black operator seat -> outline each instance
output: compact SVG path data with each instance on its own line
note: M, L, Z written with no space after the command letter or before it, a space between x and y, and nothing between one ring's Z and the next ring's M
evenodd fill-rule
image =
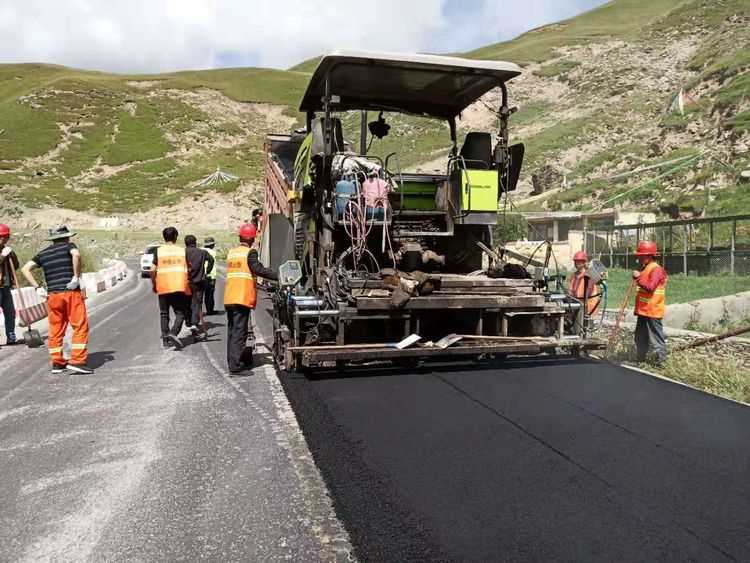
M483 132L468 132L460 151L460 155L466 162L466 167L470 169L491 169L493 165L492 136L491 133Z

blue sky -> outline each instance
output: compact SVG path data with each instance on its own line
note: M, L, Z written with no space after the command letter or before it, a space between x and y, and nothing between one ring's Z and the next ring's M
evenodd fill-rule
M429 50L441 52L462 52L513 38L528 30L550 23L569 18L603 4L606 0L447 0L443 6L443 12L450 24L430 40Z
M316 55L339 48L412 52L456 53L512 38L527 30L572 16L602 4L605 0L191 0L0 0L0 63L43 62L104 71L135 73L226 67L259 66L286 68Z

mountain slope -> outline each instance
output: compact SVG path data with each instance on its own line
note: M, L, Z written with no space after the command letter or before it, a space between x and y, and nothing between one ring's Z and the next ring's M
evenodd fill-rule
M750 3L746 0L617 0L566 21L539 28L515 39L466 53L468 57L511 60L524 64L524 74L510 84L511 102L521 109L512 117L512 138L527 143L527 157L517 201L529 209L594 208L619 205L662 211L666 214L722 212L750 209L748 185L739 183L739 172L750 166ZM69 209L95 214L126 214L139 211L159 218L172 206L193 211L192 219L223 221L227 209L246 208L258 201L262 172L262 141L268 131L284 131L301 121L295 108L318 57L287 70L233 69L140 76L111 75L46 65L0 65L0 214L25 217L31 209ZM443 169L449 136L443 123L390 115L391 135L372 147L381 154L397 151L403 168ZM492 92L463 114L459 130L495 129L498 92ZM240 177L238 181L212 187L199 186L199 181L219 167ZM682 89L683 113L666 111ZM524 202L533 185L548 192ZM352 139L357 137L354 119L347 119ZM158 206L160 215L147 213ZM225 206L208 207L218 200Z
M217 188L228 193L243 183L256 184L262 172L261 146L268 129L288 130L297 120L291 108L301 95L307 77L298 73L261 69L231 69L144 76L125 76L79 71L54 65L0 65L0 179L5 213L21 212L25 207L55 207L103 213L128 212L176 203L186 196L198 195L205 190L195 184L219 167L239 176L238 181Z
M536 198L532 207L585 209L624 204L676 216L680 213L715 213L742 210L741 198L747 201L747 188L739 185L739 172L749 165L748 111L750 104L750 4L746 0L687 1L620 37L613 36L554 48L544 61L527 65L525 76L516 82L512 91L521 108L516 117L515 135L528 143L525 182L528 188L534 172L540 184L551 179L547 187L558 190L546 197ZM602 10L638 4L635 0L622 0L580 17L585 19ZM681 90L683 112L671 107Z

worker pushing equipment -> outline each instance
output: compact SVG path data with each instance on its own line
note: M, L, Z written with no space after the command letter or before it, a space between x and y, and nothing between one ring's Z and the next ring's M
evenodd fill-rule
M637 317L637 321L635 333L635 342L638 362L645 362L650 346L656 354L659 363L665 362L667 355L667 349L662 322L665 312L665 295L668 276L664 268L656 262L657 247L655 242L647 241L640 241L636 253L642 269L633 272L633 278L637 286L636 299L634 313Z
M252 350L245 350L251 318L251 310L256 307L257 296L255 275L274 280L278 279L277 272L265 267L259 260L257 251L251 248L258 231L254 224L243 224L238 232L240 245L230 250L227 256L227 272L224 296L224 303L227 315L227 362L230 373L238 373L252 368Z
M22 271L29 284L34 287L41 298L47 299L49 332L48 345L52 367L52 373L63 373L67 370L77 373L89 374L94 372L87 366L89 329L87 313L83 295L80 289L81 263L80 250L69 240L77 233L71 233L65 225L59 225L49 229L49 239L53 244L42 250L30 261L25 264ZM72 348L69 362L63 357L63 340L69 323L73 327ZM46 289L40 286L31 272L40 267L44 274Z
M19 262L17 257L11 246L8 244L11 233L10 228L4 224L0 224L0 306L4 316L6 345L13 345L17 344L15 332L15 309L11 291L15 286L15 272L19 267Z
M183 344L178 337L185 319L189 318L190 312L190 290L188 282L188 262L185 248L181 247L176 244L179 234L176 228L168 227L163 230L163 237L165 244L160 246L155 250L152 274L153 291L158 294L162 340L165 347L173 346L178 350L183 348ZM174 313L174 322L170 330L170 308Z

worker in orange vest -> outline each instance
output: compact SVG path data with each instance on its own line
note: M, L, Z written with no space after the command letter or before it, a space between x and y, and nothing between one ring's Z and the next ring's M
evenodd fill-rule
M597 292L597 288L591 279L587 267L588 259L586 251L577 251L573 257L575 270L571 275L569 279L569 295L574 298L586 304L587 315L592 315L599 305L601 298L601 294Z
M68 371L80 374L90 374L94 371L87 366L88 352L89 326L85 301L80 287L82 259L79 249L69 240L77 233L71 233L65 225L58 225L49 229L48 240L53 243L42 250L23 267L22 272L30 285L35 288L38 296L47 301L49 333L48 337L48 348L52 365L51 373L60 374ZM70 362L64 358L63 341L69 323L73 329ZM40 267L44 274L46 288L40 287L32 272Z
M255 275L273 280L278 279L278 274L272 270L265 267L259 260L257 251L252 248L257 232L256 226L251 223L242 225L239 230L239 239L240 245L229 250L227 257L227 269L224 296L224 303L227 316L227 360L229 372L235 374L252 368L252 350L246 348L252 309L256 306L257 296Z
M656 262L657 247L655 242L647 241L639 241L636 254L642 269L634 271L632 275L637 285L637 292L634 313L637 317L637 323L635 333L635 342L638 362L645 361L650 346L656 354L659 363L665 362L667 355L667 349L662 322L665 312L665 293L668 276L664 268Z
M151 274L153 291L158 294L162 340L165 348L173 347L178 350L183 349L183 344L178 337L184 321L190 317L190 292L188 282L188 262L185 248L181 247L176 244L179 234L176 228L168 227L163 230L163 237L165 244L160 246L155 250ZM171 330L169 325L171 308L174 313L174 320Z

